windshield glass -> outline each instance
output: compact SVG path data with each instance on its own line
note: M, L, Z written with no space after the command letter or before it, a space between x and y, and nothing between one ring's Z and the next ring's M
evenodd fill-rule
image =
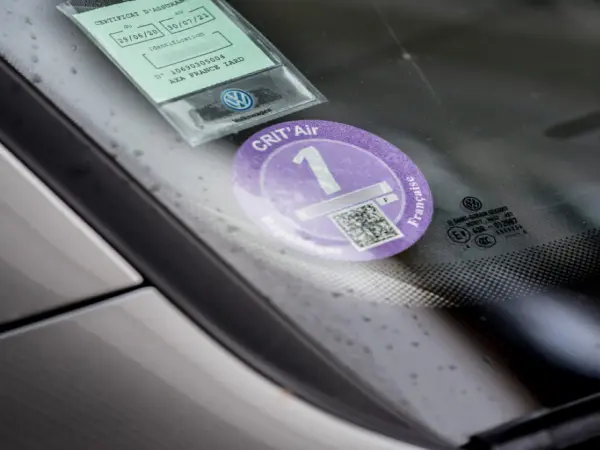
M57 10L60 0L5 1L0 8L0 53L279 309L391 402L450 440L463 443L469 435L527 413L543 405L554 405L598 390L600 364L595 356L600 346L600 322L592 280L599 274L600 173L598 169L600 74L600 5L590 0L519 0L229 1L231 8L205 0L73 1ZM122 22L119 32L106 28Z

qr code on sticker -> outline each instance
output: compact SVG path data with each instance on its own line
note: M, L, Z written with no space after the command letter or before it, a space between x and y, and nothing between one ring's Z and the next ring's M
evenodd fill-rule
M364 251L390 241L403 237L403 235L397 227L386 216L376 203L372 202L354 206L338 212L334 213L329 216L334 222L343 234L347 237L357 250Z

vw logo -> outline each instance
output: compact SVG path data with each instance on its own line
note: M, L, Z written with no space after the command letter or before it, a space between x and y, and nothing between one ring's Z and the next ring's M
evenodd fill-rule
M232 110L237 111L246 111L254 107L254 98L247 92L243 90L237 89L226 89L221 94L221 101L223 105Z
M468 210L471 211L475 212L480 210L483 206L482 202L479 199L475 197L465 197L461 202L463 207Z

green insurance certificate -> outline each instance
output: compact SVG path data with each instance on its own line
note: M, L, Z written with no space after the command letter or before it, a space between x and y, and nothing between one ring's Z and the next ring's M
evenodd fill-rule
M274 67L277 63L268 55L216 4L210 0L133 0L73 15L74 19L80 24L114 62L156 103L164 103L216 85Z

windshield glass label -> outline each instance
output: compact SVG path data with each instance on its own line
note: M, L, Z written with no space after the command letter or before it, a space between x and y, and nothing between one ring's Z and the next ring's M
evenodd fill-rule
M108 54L153 101L161 103L234 79L275 66L275 62L249 38L216 4L209 0L138 0L117 4L74 15L76 19Z
M501 238L505 240L528 235L528 233L514 213L504 206L487 209L482 201L476 197L468 196L461 201L461 207L467 214L456 217L447 220L447 235L452 243L463 245L464 249L476 248L486 250L496 246Z
M236 155L234 174L234 187L237 199L248 215L271 235L285 241L288 245L323 257L353 261L362 261L385 258L404 251L422 237L431 222L433 207L432 196L424 176L410 159L392 144L364 130L336 122L306 120L277 124L257 133L246 141Z

